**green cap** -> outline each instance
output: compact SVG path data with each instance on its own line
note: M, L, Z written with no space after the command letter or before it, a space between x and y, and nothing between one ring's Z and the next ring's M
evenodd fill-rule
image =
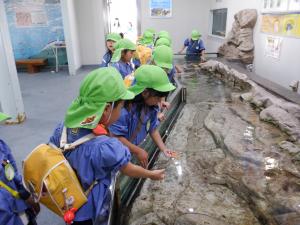
M135 75L136 83L128 89L136 95L140 94L141 93L147 88L151 88L157 91L164 92L168 92L174 90L176 87L172 84L171 84L167 75L165 71L161 68L157 66L153 65L142 65L135 71Z
M114 48L115 50L112 57L111 62L118 62L120 60L122 51L125 50L131 50L135 51L136 50L136 46L133 42L128 39L125 38L118 41L114 44Z
M192 33L192 40L194 40L195 41L200 39L201 35L199 31L195 30L193 30Z
M11 118L11 117L5 114L0 112L0 122Z
M153 35L154 34L149 31L145 31L142 38L142 44L145 45L149 45L153 44L153 39L154 39Z
M173 53L171 48L167 46L161 45L163 46L160 46L156 47L153 53L153 60L157 66L161 67L162 68L172 69L173 67Z
M155 46L155 47L162 46L166 46L170 47L171 46L171 42L166 38L162 37L163 38L160 38L156 41Z
M165 38L169 40L171 43L171 37L169 33L169 32L163 30L159 32L158 37L161 38Z
M87 75L81 84L79 96L74 100L68 109L65 118L65 126L69 128L81 128L94 129L98 124L102 116L104 110L108 102L113 102L119 100L128 100L134 98L134 94L126 89L124 82L119 72L115 68L111 67L107 67L105 68L100 68L93 71Z
M116 42L122 39L120 35L121 34L115 33L109 33L108 35L107 33L106 40L106 41L110 41L109 40Z
M151 35L155 35L156 31L152 28L149 28L145 30L145 32L149 32L153 34Z

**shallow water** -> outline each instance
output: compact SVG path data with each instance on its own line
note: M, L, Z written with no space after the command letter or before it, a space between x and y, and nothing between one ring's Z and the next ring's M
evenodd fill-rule
M167 142L168 147L181 153L178 159L168 159L161 155L156 164L156 168L166 168L166 179L160 182L146 181L140 195L134 203L128 224L137 225L151 224L156 225L194 225L210 224L220 225L224 224L239 225L272 224L293 225L300 224L300 170L298 156L281 147L280 143L289 139L286 135L275 127L259 120L257 112L248 105L240 101L240 91L231 88L219 80L200 71L197 66L189 63L184 65L186 71L179 78L180 82L187 87L187 103Z

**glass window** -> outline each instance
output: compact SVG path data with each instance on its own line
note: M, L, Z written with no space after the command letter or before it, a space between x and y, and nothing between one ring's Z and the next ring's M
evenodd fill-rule
M227 15L227 8L225 9L220 9L212 10L212 35L216 35L218 36L225 37L226 33L226 29Z

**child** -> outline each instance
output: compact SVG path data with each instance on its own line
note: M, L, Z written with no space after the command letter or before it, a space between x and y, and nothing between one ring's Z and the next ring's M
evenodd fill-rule
M148 163L148 153L143 149L138 146L147 136L148 132L154 142L165 155L171 157L173 152L166 148L157 129L159 122L157 116L159 111L158 106L161 102L168 94L171 91L175 89L175 86L170 83L164 70L157 66L151 65L143 65L136 70L135 74L136 84L129 88L135 95L134 100L126 101L119 120L109 127L109 129L112 135L118 137L121 142L128 147L131 153L135 154L143 167L146 168Z
M140 44L150 48L152 49L154 46L154 37L155 33L154 35L153 33L149 31L145 31L142 38L140 42Z
M174 66L173 63L173 53L171 48L167 46L162 45L155 48L152 59L153 59L152 64L156 65L162 68L167 74L170 82L174 84L175 84L174 76L176 71Z
M136 45L128 39L122 39L115 43L115 49L111 62L111 66L116 68L120 73L122 76L124 80L127 75L133 74L134 70L134 66L131 62L132 59L134 55L136 49Z
M163 37L158 39L157 40L155 43L155 47L161 46L164 45L168 47L171 47L171 41L170 43L169 39Z
M31 194L27 192L23 186L22 182L22 178L19 174L17 169L15 160L12 154L10 149L6 143L0 139L0 200L0 225L36 225L35 218L39 211L39 205L32 200ZM0 123L10 117L0 112Z
M203 41L200 39L201 35L197 30L193 30L192 32L191 39L189 39L189 38L185 40L184 45L180 51L179 50L179 54L182 54L186 47L187 47L186 55L186 59L189 60L198 60L200 56L200 58L201 62L205 61L205 49Z
M106 35L106 41L107 51L103 57L102 62L100 66L101 67L107 67L111 60L113 52L114 52L114 46L115 42L116 42L121 39L121 38L120 34L116 33L111 33Z
M74 225L82 224L87 225L97 224L102 225L107 224L107 220L109 215L109 206L110 202L109 189L112 179L119 169L123 174L133 177L137 177L150 178L154 180L159 180L164 178L164 170L146 170L139 166L133 165L130 161L131 156L129 150L118 139L109 137L105 128L115 122L119 117L124 101L132 99L135 95L131 92L127 91L121 76L115 68L109 67L95 70L88 74L81 84L79 96L73 101L66 114L64 123L59 124L50 140L54 145L59 146L62 132L64 125L67 129L67 137L68 143L73 142L86 135L93 133L99 136L79 146L64 155L72 167L76 172L83 189L87 190L96 179L99 182L93 188L88 196L88 202L81 207L76 213Z

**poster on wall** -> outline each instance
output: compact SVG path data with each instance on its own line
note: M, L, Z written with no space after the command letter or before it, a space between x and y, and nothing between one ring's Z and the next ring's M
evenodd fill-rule
M31 27L42 26L46 26L48 25L48 21L47 14L45 8L45 0L25 0L21 1L12 3L14 4L15 18L17 28L18 27Z
M150 16L153 18L168 18L172 16L172 0L150 0Z
M274 57L272 58L278 59L280 58L280 54L282 41L282 38L278 37L268 36L266 39L265 55L269 57Z
M285 15L263 15L262 18L261 28L261 32L276 35L288 36L293 37L300 38L300 14L289 14Z
M289 5L289 9L287 10L292 11L300 11L300 0L290 0Z

